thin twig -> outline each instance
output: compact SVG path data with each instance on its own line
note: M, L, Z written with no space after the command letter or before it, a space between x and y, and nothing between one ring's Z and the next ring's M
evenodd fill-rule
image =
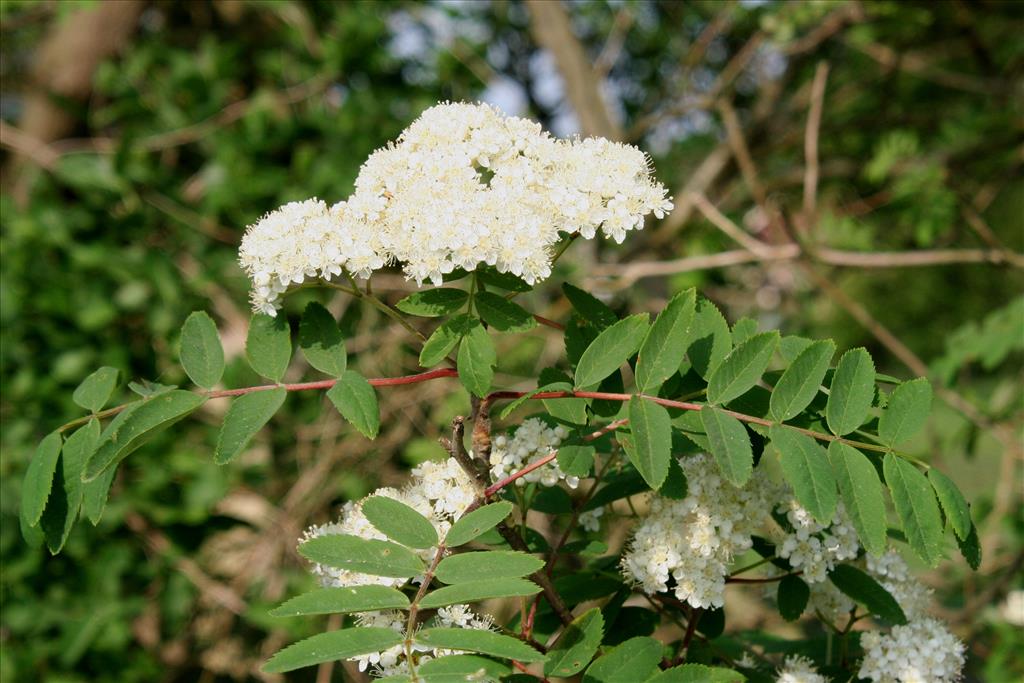
M808 120L805 130L805 170L803 194L803 212L807 227L814 225L817 208L816 205L819 174L819 166L818 145L826 84L829 71L829 64L823 60L817 66L812 84Z

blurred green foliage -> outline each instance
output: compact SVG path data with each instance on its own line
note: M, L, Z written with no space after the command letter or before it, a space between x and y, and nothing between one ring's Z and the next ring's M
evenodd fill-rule
M490 98L521 103L524 112L564 133L574 124L550 56L537 48L521 2L214 2L146 3L129 44L93 74L88 100L58 102L75 122L52 165L17 156L26 150L6 145L0 252L0 353L2 617L0 679L64 681L243 680L296 629L312 629L266 618L266 607L289 588L310 583L293 554L294 537L310 519L324 520L340 501L361 496L389 476L381 453L324 426L320 396L293 396L253 454L224 469L211 464L213 431L191 422L147 447L115 483L116 493L99 527L79 524L60 558L24 544L16 522L21 475L38 439L76 411L70 392L93 368L110 364L125 376L176 385L185 379L175 367L177 329L190 311L207 308L229 332L247 319L246 282L234 259L244 226L285 201L317 195L333 202L348 195L361 161L438 100ZM831 64L819 143L822 168L814 242L836 248L879 251L955 247L1024 249L1020 136L1023 8L1012 3L586 2L571 4L573 27L588 53L607 70L609 90L625 130L652 153L660 179L678 189L724 139L723 121L714 106L696 106L687 99L707 93L754 37L760 44L734 80L723 84L746 129L747 142L772 205L788 216L800 209L808 87L819 61ZM935 268L834 272L835 281L981 409L1019 439L1023 318L1020 269L964 264ZM737 319L747 314L786 333L836 337L842 347L869 344L883 371L906 377L908 371L857 324L786 264L680 274L670 285L696 284ZM95 4L5 1L2 6L3 120L17 127L23 99L34 86L28 68L52 28ZM920 450L940 453L948 471L979 461L965 484L980 511L1020 511L991 493L1002 477L994 441L951 411ZM994 682L1019 677L1020 632L991 609L958 621L961 634L973 634L973 676ZM680 233L658 241L654 227L619 248L599 245L598 261L664 260L734 248L719 231L695 216ZM1001 538L984 574L946 585L939 592L956 610L964 581L996 602L1017 582L1003 571L1021 556L1021 523L996 519L982 526ZM770 242L775 228L761 221L740 170L731 164L706 192L726 215ZM296 479L324 453L352 450L324 476L312 508L287 507L298 519L261 523L258 501L284 505ZM433 437L465 400L447 396L425 410L430 431L408 428L395 448L394 468L438 454ZM636 310L665 291L653 278L614 296L614 306ZM367 373L415 369L414 351L402 348L382 362L365 357ZM384 324L352 305L342 318L352 336L377 334ZM513 374L544 350L541 343L510 349L500 368ZM239 359L237 345L224 382L236 387L257 380ZM241 596L236 615L206 580ZM286 312L295 316L309 298L296 296ZM558 291L534 302L557 307ZM220 504L230 495L244 510Z

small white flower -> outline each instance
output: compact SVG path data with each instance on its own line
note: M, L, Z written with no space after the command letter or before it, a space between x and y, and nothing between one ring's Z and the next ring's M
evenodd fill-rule
M784 664L776 679L776 683L827 683L827 678L818 673L816 668L810 659L797 655L786 657Z
M888 635L870 631L862 635L861 644L865 652L858 674L859 678L865 678L877 683L945 683L959 680L964 661L965 646L936 619L924 618L893 628Z
M867 570L898 602L908 619L912 620L926 616L933 591L914 577L902 556L896 550L890 549L878 559L868 553L866 561Z
M548 427L544 421L538 418L529 418L520 425L511 438L501 434L493 439L490 457L491 473L493 481L498 481L549 455L552 451L556 450L569 433L564 426ZM520 486L536 482L546 486L553 486L564 480L569 487L575 489L579 482L578 477L566 475L559 466L556 459L549 463L530 472L516 480L516 484Z
M787 560L794 568L802 572L802 578L809 584L821 583L827 579L827 573L835 566L836 562L855 558L860 548L852 523L849 519L842 502L838 503L835 513L829 525L822 525L790 495L781 504L786 510L786 516L793 530L784 534L778 544L778 556Z

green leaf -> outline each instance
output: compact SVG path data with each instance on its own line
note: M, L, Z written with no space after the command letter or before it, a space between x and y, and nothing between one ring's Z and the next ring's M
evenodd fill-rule
M357 372L346 370L333 387L327 392L327 396L345 419L355 427L362 434L369 439L374 439L379 432L380 418L378 400L374 389L364 377Z
M476 276L483 282L488 285L515 292L528 292L534 287L526 282L520 277L510 272L500 272L494 266L478 267L475 271Z
M299 344L304 356L312 367L332 377L337 377L344 373L347 367L347 354L342 333L333 315L318 302L310 302L305 308L299 327Z
M289 646L278 652L265 663L261 669L265 673L282 673L325 662L346 659L373 652L380 652L403 643L404 635L389 628L371 627L336 630L318 634Z
M494 370L497 360L496 350L493 341L487 331L481 325L477 324L472 326L462 340L457 357L457 366L460 380L465 388L473 395L483 398L489 390L493 381Z
M461 314L442 323L431 335L423 345L419 358L420 365L424 367L432 367L445 359L463 336L470 328L480 324L477 319L466 314Z
M942 558L943 527L940 512L934 491L927 478L916 467L891 453L887 453L883 461L883 471L897 514L901 521L903 530L911 547L919 557L931 566L936 566Z
M517 304L497 294L482 290L475 295L475 301L476 309L481 318L493 328L503 332L521 332L529 330L537 326L537 322L531 313Z
M413 577L421 574L426 570L422 560L411 550L395 543L391 542L339 534L329 534L309 539L299 545L299 553L311 561L337 568L378 576L401 578Z
M757 322L751 318L745 317L735 322L732 328L731 334L733 347L738 346L752 337L757 334L758 326Z
M885 507L882 485L874 467L865 455L851 446L834 440L829 446L828 451L829 460L839 488L841 499L863 546L867 551L876 556L880 556L886 551L886 531L887 527Z
M813 343L813 340L803 337L792 335L783 336L780 342L780 354L787 364L792 363L801 352Z
M512 502L502 501L483 506L465 515L456 521L447 532L444 543L451 548L466 544L497 525L509 515L513 508Z
M976 526L972 523L967 538L962 540L958 537L955 537L959 548L962 555L974 571L980 567L982 558L982 552Z
M903 625L907 623L907 619L899 604L887 590L868 574L849 564L838 564L829 573L829 579L842 592L857 602L862 604L875 615L887 621L897 625Z
M34 455L27 468L22 484L21 515L31 528L37 525L44 510L51 491L53 479L63 442L60 432L54 431L47 435L36 448Z
M726 403L744 394L758 382L770 362L779 342L779 332L773 331L755 335L732 350L712 374L708 381L707 396L709 403L720 404Z
M320 588L290 599L268 613L275 617L286 617L336 613L341 614L394 609L402 610L408 608L410 603L409 598L399 590L390 587L377 585L363 585L351 587L336 587Z
M537 394L558 391L567 391L571 392L574 388L567 382L554 382L540 385L535 389L528 392L511 402L502 409L499 414L500 419L504 420L513 412L529 401Z
M83 484L82 512L94 526L98 524L103 514L110 490L117 469L116 466L109 468L96 478Z
M878 434L883 443L892 446L907 440L923 427L929 415L932 399L932 387L926 378L919 378L900 385L890 394L886 408L879 419Z
M708 405L702 408L700 415L709 443L711 452L715 459L722 474L726 480L736 486L743 486L750 478L753 468L753 454L750 439L746 429L740 421L716 407Z
M611 326L618 322L618 317L610 307L589 293L568 283L563 283L562 288L563 292L575 311L585 320L592 325L599 331Z
M246 353L249 364L256 373L275 382L281 382L291 358L291 338L288 323L283 314L275 317L263 314L255 314L251 320L246 343Z
M439 317L453 313L466 305L468 301L468 293L461 289L449 288L438 288L414 293L397 302L396 308L405 313L422 317Z
M971 530L972 522L968 504L960 490L952 480L934 467L928 470L928 478L957 538L961 540L966 539Z
M515 551L486 551L484 552L470 552L452 555L445 558L440 562L435 572L437 579L448 584L453 584L499 578L517 578L531 574L541 569L545 565L544 561L532 555Z
M800 618L807 606L810 595L809 586L799 576L788 575L783 577L779 583L777 591L777 599L780 615L787 621L792 622Z
M61 486L56 494L51 494L51 498L55 495L64 494L64 502L59 506L60 513L51 516L53 501L48 504L41 519L50 553L56 554L62 549L68 538L78 515L82 502L84 485L81 481L82 468L99 444L101 429L98 419L92 419L84 426L75 431L66 441L61 452L60 463Z
M596 451L594 447L586 445L570 445L559 446L557 453L557 461L560 468L566 475L584 477L589 474L593 465Z
M657 670L662 658L663 646L659 641L649 637L642 636L629 639L592 663L584 674L583 683L635 683L650 678Z
M826 450L810 437L791 429L777 426L771 429L771 443L778 452L781 466L786 480L792 486L797 500L817 521L826 526L831 523L836 509L838 498L836 481Z
M739 672L720 667L713 667L700 664L683 664L683 665L663 671L648 679L645 683L739 683L748 679Z
M841 358L833 377L826 409L826 417L829 428L837 437L856 430L865 420L874 396L875 367L869 354L864 348L858 348L846 352Z
M544 676L564 678L577 674L591 661L602 641L604 630L604 621L600 608L595 607L575 618L563 632L548 652L544 667Z
M694 317L696 301L696 291L692 288L675 295L656 318L640 348L635 373L636 385L641 392L650 393L654 391L677 371L685 355L687 337Z
M112 367L103 366L89 375L73 392L72 399L78 405L94 413L102 409L112 394L118 378L118 370Z
M361 507L364 514L374 527L391 539L408 547L420 549L428 549L438 544L437 533L432 523L417 511L402 502L383 496L371 496L363 501Z
M180 359L185 372L196 385L211 390L221 379L225 365L224 353L216 325L207 313L200 311L195 311L187 318L182 328L180 343Z
M531 581L520 578L495 578L459 583L439 588L428 594L421 600L420 605L423 609L431 609L454 604L470 603L495 598L533 596L542 589Z
M287 390L282 386L270 390L260 391L242 395L234 399L226 415L219 433L213 461L219 465L228 463L244 450L254 436L279 410L287 396Z
M449 649L470 651L525 663L541 661L545 658L543 654L518 639L488 631L457 628L428 628L417 632L414 638L415 642L430 649Z
M432 683L436 681L445 683L484 682L497 681L510 673L510 667L497 661L476 655L448 655L428 660L418 665L417 672L423 683Z
M634 447L626 452L630 460L647 483L652 489L657 490L667 478L671 456L671 420L666 409L660 405L634 395L630 400L628 410L630 425L634 439Z
M687 349L687 357L694 371L704 379L708 379L728 354L732 346L731 335L728 324L718 309L707 299L701 298L697 301L695 315L688 336Z
M156 435L193 412L206 401L206 397L185 390L174 390L143 401L116 429L109 429L99 447L86 464L82 476L84 481L91 481Z
M789 420L805 409L817 395L835 350L835 344L830 340L822 340L810 344L799 353L777 382L771 395L770 406L772 416L779 421Z
M577 365L575 373L575 385L577 389L594 386L621 366L637 351L649 327L647 314L638 314L624 319L602 331L583 353Z

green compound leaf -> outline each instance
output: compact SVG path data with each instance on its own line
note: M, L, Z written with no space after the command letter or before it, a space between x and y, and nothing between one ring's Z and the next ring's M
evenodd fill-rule
M953 481L943 473L932 467L928 472L928 478L958 540L965 540L971 532L972 523L968 504L962 493Z
M830 340L821 340L808 345L799 353L780 378L775 386L770 399L770 408L772 416L779 421L789 420L804 410L811 402L817 394L835 351L835 344Z
M510 673L510 667L497 661L476 655L450 655L429 660L419 665L417 671L423 683L452 683L475 682L486 683L499 680Z
M784 476L793 489L798 502L819 522L824 525L831 524L838 502L837 483L826 451L810 437L791 429L776 426L771 429L771 443L778 453Z
M632 638L624 642L593 662L585 672L583 683L633 683L646 680L656 673L662 658L663 646L659 641L649 637L643 636Z
M750 478L753 468L753 454L750 439L746 429L740 421L714 406L704 406L699 413L708 439L711 453L714 457L723 476L735 486L743 486Z
M621 320L602 331L583 353L577 365L575 375L575 387L579 389L595 386L620 367L637 351L647 332L649 325L647 314L638 314Z
M878 421L878 434L882 442L891 447L910 438L922 428L927 420L930 411L932 399L932 387L926 378L919 378L899 385L890 395L886 407Z
M572 676L583 670L592 659L602 641L604 630L604 620L600 609L595 607L576 618L571 622L548 652L544 667L544 676L564 678Z
M777 591L777 599L780 615L787 621L792 622L800 618L807 606L810 595L810 588L799 576L787 575L779 583Z
M890 493L904 532L911 547L920 558L931 566L936 566L942 558L943 528L940 512L933 489L928 480L916 467L891 453L887 453L883 461L883 470Z
M520 578L500 578L467 582L441 587L426 595L420 602L420 606L425 609L431 609L454 604L470 603L495 598L533 596L542 589L531 581Z
M483 506L465 515L455 522L448 531L445 538L445 544L450 548L466 544L493 528L510 514L513 508L512 502L502 501Z
M432 367L445 359L463 336L472 327L480 324L477 319L466 314L461 314L442 323L431 335L423 345L419 358L420 365L424 367Z
M51 554L57 554L66 543L80 510L85 485L81 480L82 469L86 461L99 445L101 431L98 419L93 419L76 431L65 442L61 453L59 470L55 474L55 482L59 473L61 486L52 494L40 521L45 534L47 544ZM63 496L62 500L55 500L56 496Z
M182 328L180 343L180 359L185 372L196 385L211 390L221 379L225 366L224 352L216 325L207 313L200 311L195 311L187 318Z
M692 288L674 296L655 320L639 350L635 375L637 388L642 392L653 393L673 374L678 370L685 353L685 343L694 317L696 301L696 291Z
M274 382L280 382L283 377L291 358L291 341L289 325L283 315L274 317L263 314L257 314L252 317L246 343L246 353L249 364L256 373Z
M887 527L885 507L882 485L874 467L865 455L849 445L834 441L828 447L829 460L839 488L841 498L862 544L869 553L880 557L886 550L886 531Z
M110 489L117 470L116 466L109 468L94 480L84 483L83 488L83 495L81 511L90 521L94 526L98 524L104 512Z
M615 324L619 319L612 309L591 294L568 283L563 283L562 288L563 292L575 311L586 321L600 331Z
M695 372L703 378L708 379L729 353L732 347L732 339L728 323L718 309L708 299L700 298L696 304L696 310L686 345L688 362ZM680 366L680 370L684 370L687 363L685 360Z
M435 573L437 579L447 584L455 584L490 579L523 577L539 570L544 566L544 561L532 555L515 551L486 551L484 552L469 552L448 556L439 563Z
M846 352L841 358L832 379L829 398L826 407L826 419L830 430L839 437L857 429L865 420L874 396L875 367L869 354L864 348L856 348Z
M457 365L459 378L464 387L473 395L482 398L487 394L493 382L494 370L497 360L497 355L493 341L487 331L481 324L475 324L468 331L461 342L457 358Z
M402 502L383 496L372 496L363 501L361 508L364 514L374 527L391 539L408 547L420 549L430 548L438 544L437 533L432 523L417 511Z
M744 394L758 382L766 369L778 345L780 337L778 331L756 334L732 350L711 375L708 381L707 394L708 402L716 404L726 403Z
M503 332L524 332L536 327L537 323L532 314L522 307L500 295L486 291L475 294L475 301L476 309L482 319L491 327Z
M244 450L256 433L273 417L283 404L288 392L283 386L269 390L250 393L240 396L233 401L226 415L219 433L213 461L219 465L228 463Z
M492 266L480 266L475 271L476 276L485 284L510 291L519 292L527 292L533 289L533 285L528 283L520 277L510 272L501 272Z
M414 293L399 301L396 306L401 312L422 317L438 317L450 314L466 306L468 299L468 293L460 289L450 288L439 288Z
M206 401L206 397L185 390L174 390L156 396L141 403L115 428L116 419L109 427L99 447L87 462L83 471L82 479L87 482L95 479L106 470L117 463L159 433L193 412Z
M381 652L402 643L404 639L402 634L389 628L368 627L337 630L318 634L289 646L280 651L264 664L261 670L266 673L282 673L325 662L346 659L373 652Z
M393 542L369 539L339 534L331 534L313 538L300 544L299 549L300 554L312 561L332 567L379 576L402 578L417 576L425 571L425 567L421 559L411 550Z
M658 490L668 475L672 444L671 419L665 408L651 401L634 396L629 401L628 412L633 438L633 448L627 450L627 455L637 470L652 489Z
M346 420L368 439L374 439L379 432L380 418L378 401L375 390L363 376L353 371L346 370L333 387L327 392L327 396Z
M417 632L414 638L415 642L430 649L451 649L469 651L527 663L541 661L545 658L543 654L518 639L488 631L457 628L428 628Z
M713 667L700 664L686 664L660 672L644 683L739 683L748 679L739 672L720 667Z
M47 435L39 444L25 474L22 486L21 515L28 526L33 527L38 524L50 495L54 476L63 442L60 432L54 431Z
M898 603L889 592L868 574L849 564L838 564L829 573L829 578L836 587L850 598L862 604L875 615L887 621L897 625L903 625L907 623L907 618Z
M584 477L589 474L593 466L596 448L586 445L570 445L560 446L557 452L557 461L560 468L567 475L579 477Z
M306 307L299 326L299 344L304 356L312 367L332 377L337 377L344 373L347 367L347 354L342 333L333 315L318 302L310 302Z
M115 368L104 366L90 374L73 392L72 399L79 406L94 413L102 409L109 399L115 388L119 372Z
M283 617L337 613L341 614L394 609L407 609L410 603L408 597L397 589L385 586L372 585L349 587L333 587L317 589L290 599L270 612L270 616Z

